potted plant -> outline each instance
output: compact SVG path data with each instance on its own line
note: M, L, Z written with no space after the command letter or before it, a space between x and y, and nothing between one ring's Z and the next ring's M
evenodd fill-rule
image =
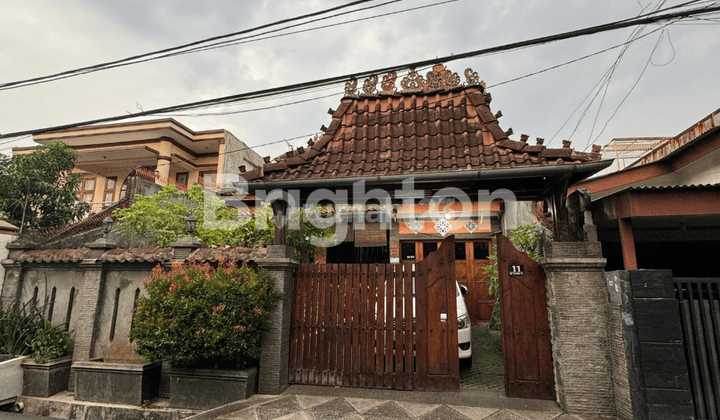
M23 376L23 384L22 395L41 397L49 397L68 388L72 358L73 341L69 332L59 326L55 326L49 321L44 321L42 326L36 330L30 342L31 356L22 362Z
M271 281L264 271L254 271L247 266L239 267L221 260L216 269L208 264L185 266L175 265L167 272L158 265L153 271L151 278L144 281L147 295L138 298L133 327L129 337L136 343L136 352L148 360L170 362L170 407L206 409L251 396L255 392L257 381L257 365L262 337L271 325L270 314L279 296L273 290Z
M22 362L30 352L29 340L44 323L44 308L38 308L32 301L22 305L13 305L0 311L0 379L0 404L10 402L22 393L23 385L23 370L21 366Z

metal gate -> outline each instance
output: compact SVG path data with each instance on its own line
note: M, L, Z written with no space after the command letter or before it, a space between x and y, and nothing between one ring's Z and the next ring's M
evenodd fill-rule
M542 266L514 247L508 238L497 234L498 272L500 284L502 337L505 372L505 389L509 397L541 399L554 399L554 381L546 298L545 275Z
M696 419L720 419L720 278L674 278L676 296L679 302L681 322L689 371L690 384L694 400Z
M459 374L454 263L454 238L448 237L436 252L417 264L301 264L296 275L292 311L289 374L290 383L415 390L459 390Z

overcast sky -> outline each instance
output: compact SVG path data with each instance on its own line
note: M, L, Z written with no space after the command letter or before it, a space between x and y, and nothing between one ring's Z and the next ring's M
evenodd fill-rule
M658 5L647 0L460 0L450 3L354 23L119 68L40 85L0 91L0 134L96 119L174 105L449 55L587 27L635 16L645 7ZM515 140L523 133L551 141L550 146L560 147L562 139L570 139L577 150L589 149L590 143L605 144L615 137L674 136L720 107L720 29L718 22L696 21L669 26L660 41L661 30L632 44L615 70L596 120L601 94L580 122L583 108L571 115L618 58L619 49L511 83L492 86L626 42L632 28L556 42L517 51L450 62L448 68L462 75L464 68L472 67L490 87L493 113L502 109L501 128L513 128ZM226 0L147 1L143 0L91 1L0 0L0 83L26 79L155 50L244 29L346 3L338 0L248 1ZM330 122L328 108L336 109L342 96L342 85L331 89L266 101L192 112L196 114L247 110L332 95L327 98L255 112L175 118L195 130L226 128L251 147L288 139L294 147L305 145L311 134ZM323 23L334 23L432 4L439 0L405 0L367 11L354 13ZM289 149L286 144L255 148L258 154L276 156ZM12 146L29 144L27 138L14 142L0 141L0 151ZM636 87L615 114L610 118L635 83ZM667 0L665 7L681 3L677 0ZM639 77L652 53L652 62ZM658 28L648 26L644 34Z

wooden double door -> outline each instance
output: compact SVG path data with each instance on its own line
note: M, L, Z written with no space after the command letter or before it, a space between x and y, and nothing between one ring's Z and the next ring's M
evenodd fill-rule
M443 241L440 247L419 263L389 264L301 264L296 272L293 296L289 364L289 379L291 383L321 385L431 391L458 390L460 379L459 372L454 250L454 241L451 235Z
M460 285L465 285L468 289L465 301L472 323L488 322L491 317L495 298L489 294L487 276L482 268L491 264L489 257L492 252L492 243L490 239L484 240L468 240L456 239L454 244L455 256L455 277ZM409 263L421 261L438 248L442 241L434 240L424 241L401 241L401 259L403 263Z

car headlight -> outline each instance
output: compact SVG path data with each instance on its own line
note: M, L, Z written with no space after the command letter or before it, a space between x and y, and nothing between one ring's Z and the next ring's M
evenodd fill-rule
M458 318L458 329L464 329L470 327L470 321L469 316L466 312L466 314Z

